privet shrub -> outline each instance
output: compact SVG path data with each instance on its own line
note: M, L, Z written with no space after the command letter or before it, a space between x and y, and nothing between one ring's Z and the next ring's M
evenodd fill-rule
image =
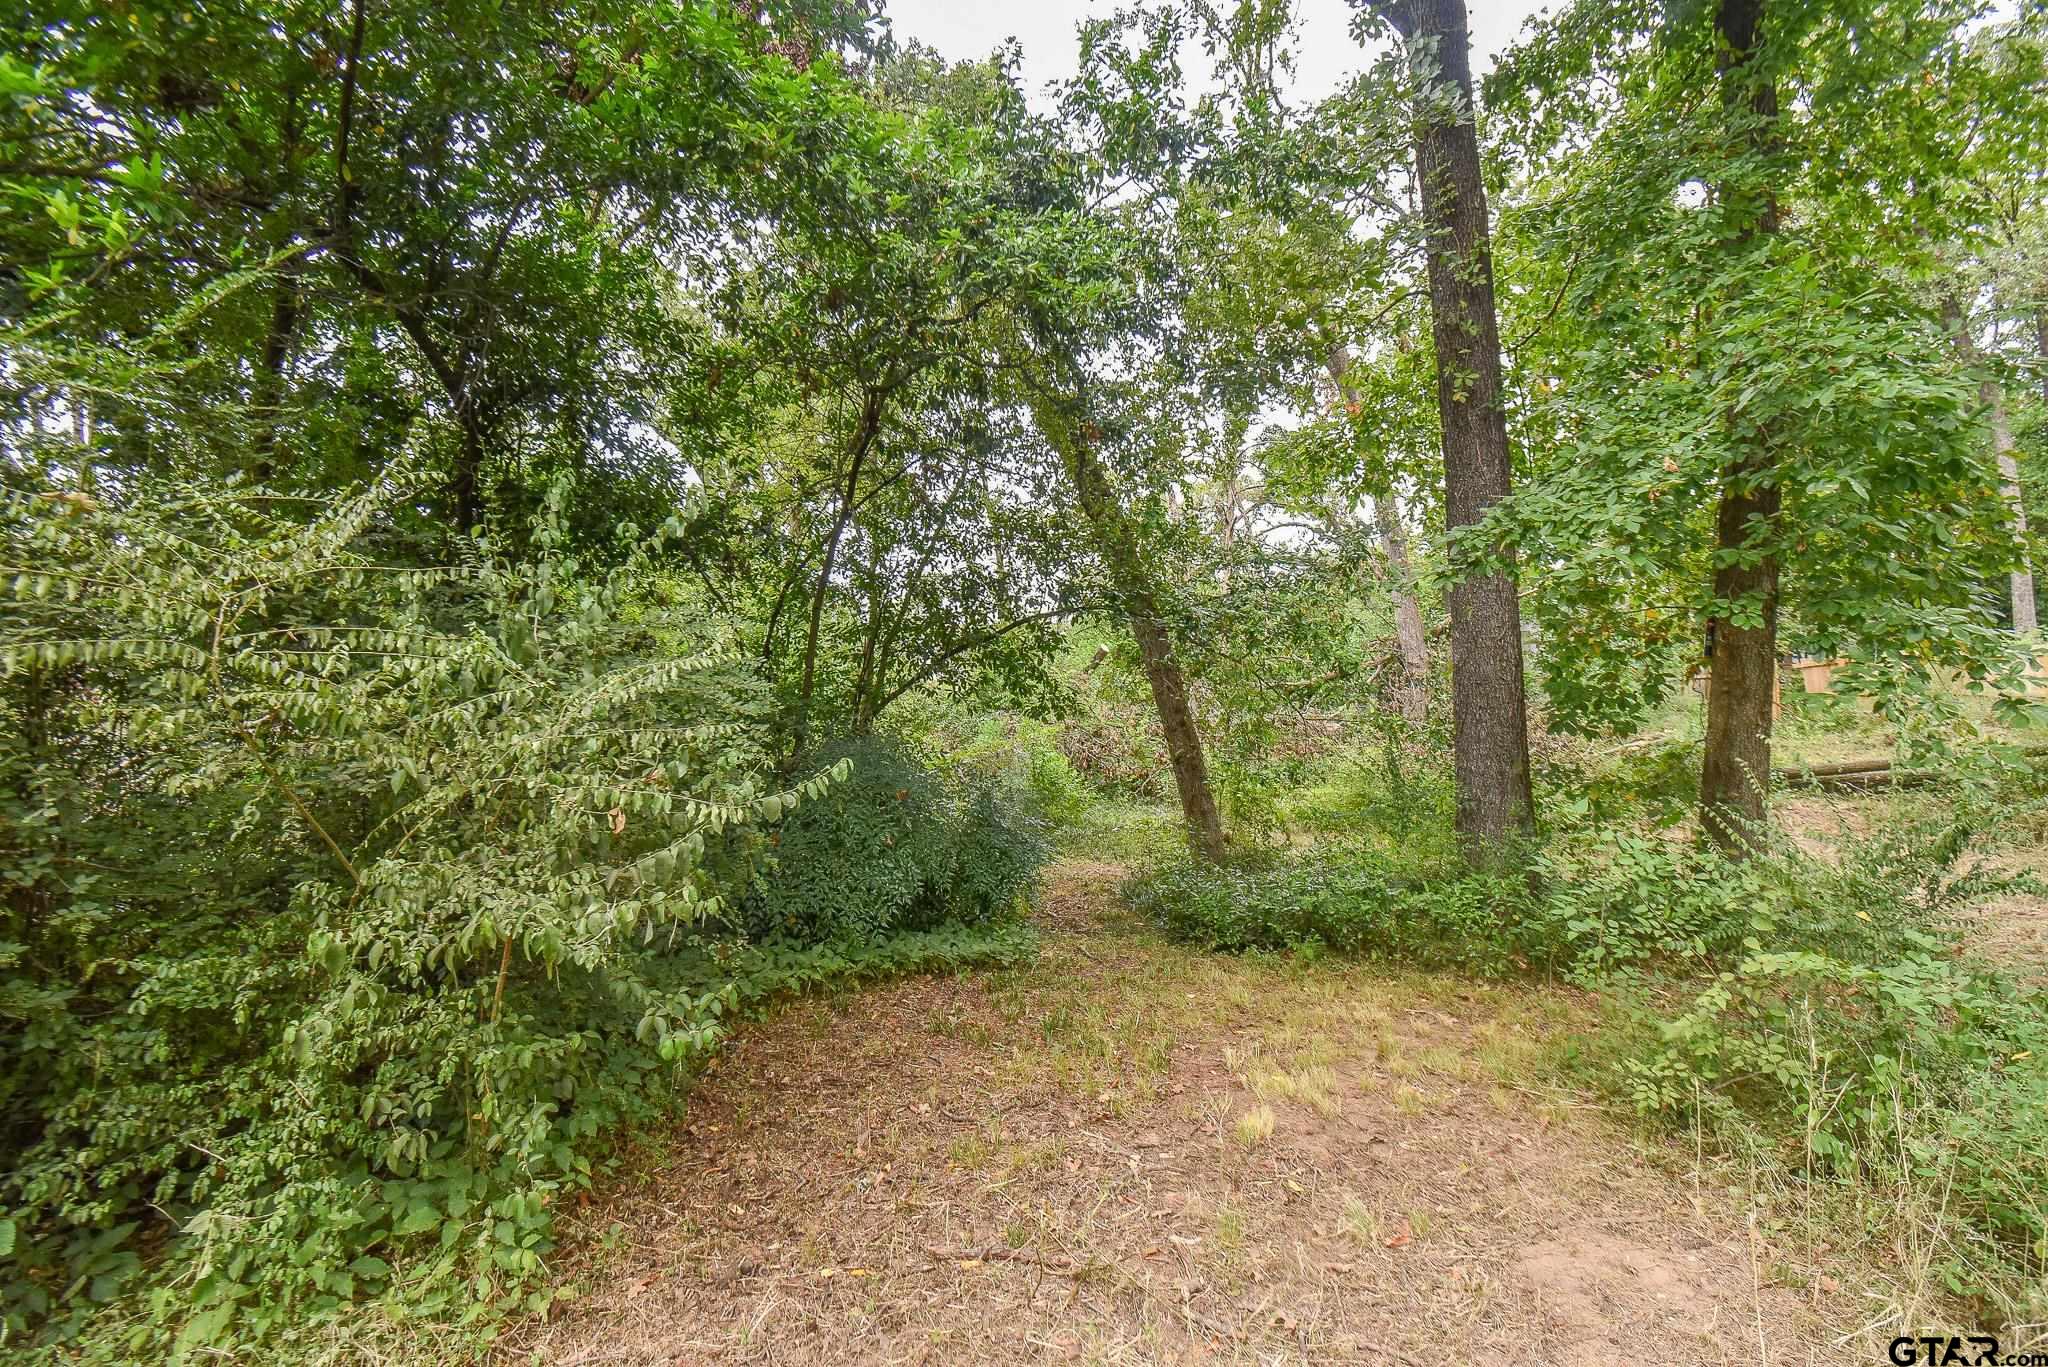
M768 826L787 825L852 770L851 755L827 760L786 787L764 748L765 691L736 650L689 605L633 586L661 582L640 560L604 576L567 558L553 507L519 560L480 549L446 569L407 569L392 496L367 494L322 507L168 484L130 489L119 507L79 494L0 497L8 560L0 613L0 1109L0 1288L8 1336L60 1336L154 1263L158 1317L194 1342L259 1334L280 1315L370 1295L465 1308L521 1288L549 1248L552 1195L588 1179L591 1137L641 1107L713 1040L738 993L774 991L775 961L706 954L707 936L755 874ZM972 947L943 936L904 952L957 962ZM930 789L896 775L893 813L913 811ZM832 964L790 965L792 984Z
M744 922L756 937L781 937L805 944L872 941L906 930L923 930L945 921L980 922L1010 911L1028 888L1048 853L1040 823L990 781L971 778L951 787L896 740L870 737L826 747L814 762L844 776L821 801L801 806L775 830L770 858L743 902Z

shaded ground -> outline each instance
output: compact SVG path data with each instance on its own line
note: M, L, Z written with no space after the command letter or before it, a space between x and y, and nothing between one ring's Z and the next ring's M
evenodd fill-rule
M1857 1303L1829 1277L1793 1291L1764 1240L1710 1190L1696 1190L1687 1155L1644 1152L1584 1099L1540 1084L1596 1008L1581 994L1328 965L1199 955L1163 943L1126 921L1111 896L1119 868L1071 863L1056 870L1044 899L1045 949L1039 965L1015 972L910 981L833 1001L809 1001L744 1032L677 1129L638 1157L635 1179L579 1213L583 1241L566 1275L587 1293L503 1346L508 1360L560 1363L1091 1361L1659 1363L1874 1361L1867 1345L1835 1346Z

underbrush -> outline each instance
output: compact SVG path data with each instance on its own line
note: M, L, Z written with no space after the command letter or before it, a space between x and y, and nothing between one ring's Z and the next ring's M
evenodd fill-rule
M873 737L827 746L806 767L843 776L827 791L781 820L761 870L740 902L742 920L753 937L810 944L838 940L873 940L948 923L977 925L1015 912L1049 852L1042 819L1030 811L1029 789L1020 794L991 776L947 782L900 743Z
M1127 901L1178 939L1214 948L1340 952L1483 974L1544 973L1601 991L1616 1037L1589 1052L1615 1060L1600 1082L1646 1117L1745 1160L1772 1185L1798 1191L1802 1208L1857 1212L1858 1228L1830 1231L1830 1241L1865 1240L1891 1258L1908 1241L1925 1284L1981 1323L2022 1326L2048 1317L2048 996L1966 950L1960 918L1973 905L2024 882L1987 871L1987 836L2027 828L2016 809L1953 791L1926 805L1927 817L1883 826L1823 856L1783 840L1739 863L1676 832L1577 823L1555 832L1514 875L1474 875L1438 858L1401 857L1370 844L1341 841L1215 868L1172 857L1151 865L1125 887Z
M1513 875L1430 876L1361 846L1338 846L1292 855L1267 853L1225 866L1208 866L1180 856L1132 878L1122 890L1127 903L1178 939L1216 950L1290 950L1309 957L1328 951L1492 974L1510 971L1525 959L1515 930L1530 899L1525 882Z
M146 489L125 509L10 496L0 514L18 563L0 607L0 1260L0 1347L130 1361L246 1350L355 1304L461 1322L544 1307L556 1203L585 1184L618 1127L671 1106L737 1011L784 991L911 968L1012 961L1030 948L1014 914L1046 852L1040 827L1005 790L933 776L906 753L876 744L827 750L788 774L778 763L768 687L714 619L641 557L599 576L564 551L559 497L520 554L477 545L452 566L420 568L396 490L279 511L277 501L190 484Z

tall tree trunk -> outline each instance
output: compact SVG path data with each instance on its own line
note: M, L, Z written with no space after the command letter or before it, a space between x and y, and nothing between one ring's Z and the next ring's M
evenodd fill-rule
M2016 543L2022 549L2020 562L2010 576L2010 606L2015 634L2030 635L2037 629L2038 619L2033 579L2024 548L2028 528L2013 438L2001 384L1988 371L1979 378L1979 395L1989 414L1993 454L2000 474L2002 492L2011 510L2011 523ZM1982 360L1959 298L1950 293L1942 299L1942 316L1958 353L1966 365L1976 367Z
M1980 391L1990 410L1994 456L2000 473L2003 493L2011 508L2013 532L2021 548L2021 561L2010 577L2013 629L2018 634L2031 636L2039 627L2034 581L2025 551L2028 527L2013 437L2001 387L1996 380L1987 378L1980 386Z
M1702 825L1713 839L1739 858L1764 822L1770 772L1780 567L1775 553L1754 554L1750 539L1769 537L1782 502L1769 435L1759 432L1722 473L1716 532L1715 603L1722 606L1708 621L1711 667L1701 788ZM1729 113L1746 115L1749 148L1759 153L1771 150L1778 105L1774 82L1756 78L1752 69L1760 44L1764 0L1720 0L1715 22L1722 42L1722 99ZM1738 242L1778 232L1778 213L1774 195L1766 190L1751 226L1745 227ZM1739 624L1733 616L1738 609L1757 618L1755 625ZM1738 198L1740 190L1724 188L1724 197Z
M1398 499L1391 495L1372 501L1375 530L1388 563L1392 582L1397 642L1403 669L1403 683L1396 700L1403 719L1416 726L1427 720L1428 654L1427 641L1405 527L1402 523ZM1344 380L1350 364L1349 351L1340 346L1332 350L1324 365L1347 410L1361 403L1359 394Z
M1429 237L1427 255L1445 469L1447 525L1452 531L1479 522L1491 506L1509 494L1511 475L1501 391L1500 348L1490 257L1490 237L1472 106L1465 0L1398 0L1386 12L1409 43L1434 39L1433 70L1425 80L1415 146L1421 213ZM1497 860L1516 837L1534 829L1519 602L1512 573L1461 575L1449 590L1457 825L1469 858L1481 863Z
M1041 434L1066 465L1082 511L1127 612L1161 726L1175 780L1190 848L1197 857L1216 863L1226 856L1227 846L1220 815L1208 777L1204 750L1185 680L1139 550L1137 538L1094 449L1094 438L1085 422L1074 420L1055 399L1033 392L1028 399Z
M1234 549L1243 491L1239 472L1234 472L1218 486L1215 520L1215 537L1226 554L1225 564L1218 576L1219 587L1226 596L1231 588L1231 572L1228 556Z

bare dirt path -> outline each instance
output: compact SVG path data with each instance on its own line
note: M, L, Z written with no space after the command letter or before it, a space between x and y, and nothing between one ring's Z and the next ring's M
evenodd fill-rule
M1028 970L917 980L795 1007L743 1033L676 1128L638 1156L636 1174L577 1216L586 1238L565 1274L588 1292L503 1345L505 1360L548 1363L1375 1362L1652 1363L1871 1362L1867 1347L1836 1347L1846 1295L1784 1288L1767 1245L1719 1196L1695 1189L1684 1155L1646 1153L1585 1099L1537 1081L1591 1008L1565 989L1486 985L1372 968L1200 955L1168 945L1128 922L1112 897L1117 867L1068 863L1055 870L1043 899L1044 955Z

